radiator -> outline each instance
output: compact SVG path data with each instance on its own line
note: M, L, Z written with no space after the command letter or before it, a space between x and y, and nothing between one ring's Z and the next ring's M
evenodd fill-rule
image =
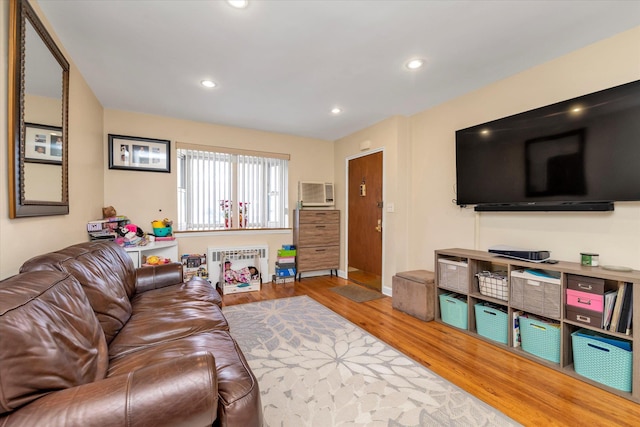
M209 278L212 283L216 283L219 281L221 269L221 263L223 256L232 261L232 268L235 270L243 267L254 266L259 269L261 280L264 283L269 281L268 266L268 245L255 245L253 246L221 247L209 247L207 252L208 258L208 266ZM254 265L256 252L258 253L260 265Z

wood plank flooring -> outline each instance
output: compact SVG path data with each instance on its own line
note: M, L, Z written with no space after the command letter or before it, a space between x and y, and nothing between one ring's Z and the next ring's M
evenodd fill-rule
M391 298L387 297L363 303L356 303L333 292L329 288L351 283L343 279L327 276L320 276L285 285L262 284L262 291L228 295L223 297L224 306L301 295L307 295L324 305L448 380L526 426L640 426L640 405L623 398L499 348L442 324L434 322L423 322L397 310L392 309Z

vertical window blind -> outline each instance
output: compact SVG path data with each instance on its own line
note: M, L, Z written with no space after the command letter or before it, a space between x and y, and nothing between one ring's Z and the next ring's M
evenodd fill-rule
M177 148L178 198L178 230L188 231L247 228L284 228L288 226L288 155L245 151L215 147L193 146L179 143Z

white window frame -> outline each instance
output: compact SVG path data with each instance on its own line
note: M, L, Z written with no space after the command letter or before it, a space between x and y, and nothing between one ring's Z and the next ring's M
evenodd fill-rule
M178 212L177 231L198 231L252 229L276 229L288 227L288 167L289 155L178 143L177 148L177 194ZM241 210L238 201L243 205Z

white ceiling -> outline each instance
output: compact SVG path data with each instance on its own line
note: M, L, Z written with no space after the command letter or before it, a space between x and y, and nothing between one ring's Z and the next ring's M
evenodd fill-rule
M42 0L38 3L76 65L105 108L139 112L238 127L334 140L394 115L410 115L602 39L640 25L640 1L563 1L425 1L253 0L245 10L232 9L225 1L136 0L132 1ZM418 56L427 60L425 68L408 72L403 65L407 59ZM199 82L208 77L219 85L207 90ZM336 117L328 111L338 105L345 111Z

